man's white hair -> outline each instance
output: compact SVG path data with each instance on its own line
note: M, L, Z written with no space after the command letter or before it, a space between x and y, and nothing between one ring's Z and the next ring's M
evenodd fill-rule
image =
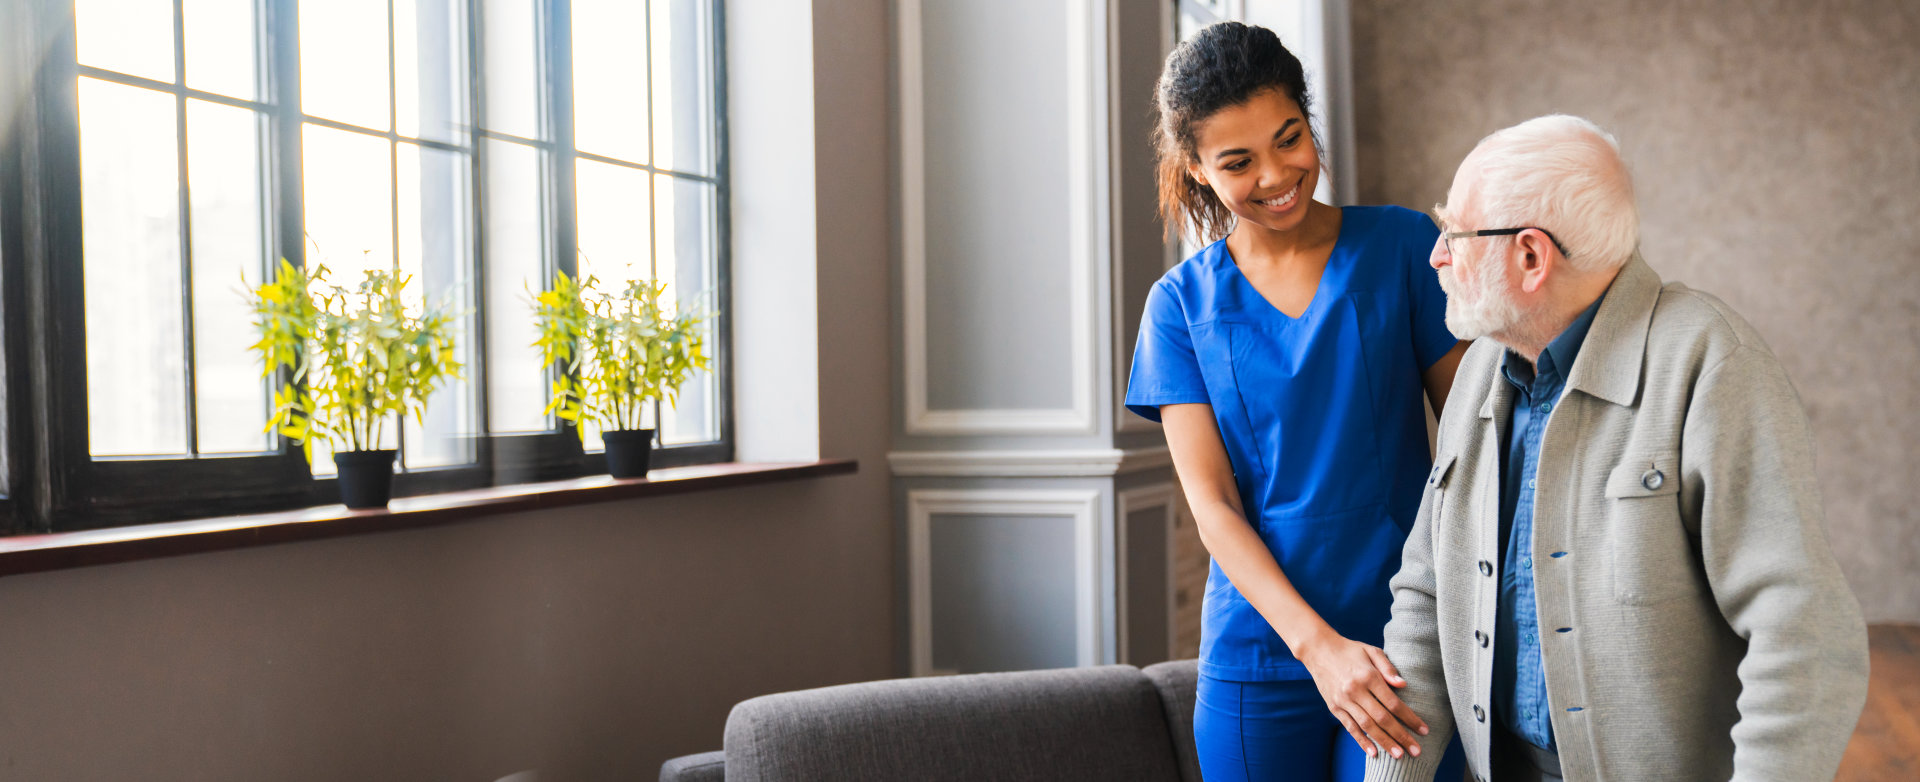
M1563 246L1571 266L1589 272L1616 270L1630 258L1639 241L1639 222L1631 178L1614 137L1585 118L1562 114L1539 117L1495 132L1482 139L1473 152L1479 167L1478 196L1482 222L1488 227L1539 227L1551 233Z

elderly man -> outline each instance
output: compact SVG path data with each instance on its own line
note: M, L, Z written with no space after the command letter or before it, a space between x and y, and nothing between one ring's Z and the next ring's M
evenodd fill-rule
M1631 181L1612 137L1582 118L1550 115L1496 133L1483 140L1457 171L1431 261L1447 294L1447 325L1462 340L1478 339L1463 359L1440 427L1435 464L1396 578L1384 649L1407 682L1400 695L1429 723L1433 747L1458 728L1478 780L1831 780L1864 701L1868 657L1860 611L1826 543L1808 424L1789 379L1755 330L1718 298L1661 279L1637 254L1638 222ZM1442 753L1395 759L1383 753L1368 763L1368 780L1429 780Z

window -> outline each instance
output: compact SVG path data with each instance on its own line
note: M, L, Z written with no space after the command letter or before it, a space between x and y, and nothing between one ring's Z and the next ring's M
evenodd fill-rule
M317 442L310 466L297 446L262 431L277 378L261 378L243 280L255 285L280 260L329 268L333 282L352 285L364 270L398 268L414 301L447 302L461 312L465 378L438 390L423 421L392 421L382 445L400 449L399 495L591 474L605 469L597 431L581 433L545 414L552 375L535 350L529 297L557 272L598 277L607 290L639 278L665 281L677 306L708 309L714 369L683 386L677 406L651 411L661 435L656 467L732 459L726 301L727 231L720 8L713 0L31 0L9 10L0 37L34 76L0 161L0 301L5 310L3 509L13 531L54 530L327 504L334 500L330 454Z

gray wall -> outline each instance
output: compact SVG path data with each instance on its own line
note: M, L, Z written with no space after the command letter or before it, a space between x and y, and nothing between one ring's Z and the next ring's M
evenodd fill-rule
M511 516L445 527L0 578L0 777L9 780L494 780L520 770L541 769L541 780L651 779L668 756L720 748L725 714L740 699L770 692L894 676L894 560L887 468L889 381L889 4L884 0L824 0L813 4L814 164L819 171L817 223L818 344L818 452L861 460L858 475Z
M1831 540L1869 620L1920 622L1920 504L1915 501L1916 448L1920 448L1920 138L1920 5L1907 0L1808 3L1732 1L1676 3L1641 0L1428 2L1355 0L1352 11L1360 201L1423 208L1443 199L1455 165L1485 133L1540 114L1562 112L1584 115L1615 132L1637 177L1645 258L1664 276L1719 295L1760 329L1793 377L1813 422Z

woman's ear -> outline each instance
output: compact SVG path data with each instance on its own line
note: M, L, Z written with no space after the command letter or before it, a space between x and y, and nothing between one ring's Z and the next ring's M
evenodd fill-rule
M1190 162L1187 166L1187 171L1188 175L1196 185L1202 188L1210 188L1210 185L1204 174L1204 169L1196 162Z

